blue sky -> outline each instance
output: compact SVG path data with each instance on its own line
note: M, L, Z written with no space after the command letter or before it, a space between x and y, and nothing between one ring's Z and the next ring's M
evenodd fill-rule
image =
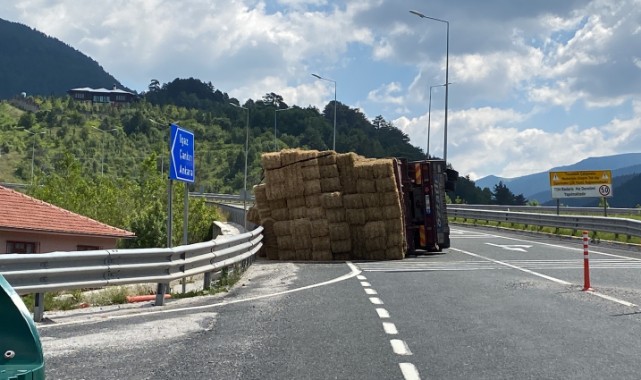
M53 36L93 58L128 88L144 92L153 78L165 83L177 78L193 77L208 82L242 101L260 98L267 92L279 93L288 104L323 106L334 97L334 84L313 78L312 72L336 81L338 101L364 112L371 120L379 114L409 135L412 143L426 150L429 87L445 83L446 24L409 14L412 9L428 16L450 21L449 43L448 160L463 175L479 178L490 174L511 177L534 173L590 157L641 151L641 0L516 0L430 0L354 0L350 1L304 0L257 1L253 0L193 0L180 2L160 0L115 0L107 2L68 0L19 0L0 4L0 18L24 24ZM432 89L430 154L443 155L444 87Z

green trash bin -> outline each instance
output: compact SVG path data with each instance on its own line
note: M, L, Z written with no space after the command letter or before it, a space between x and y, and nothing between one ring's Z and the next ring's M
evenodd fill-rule
M39 335L30 313L20 297L0 273L0 380L36 380L45 379L44 358Z

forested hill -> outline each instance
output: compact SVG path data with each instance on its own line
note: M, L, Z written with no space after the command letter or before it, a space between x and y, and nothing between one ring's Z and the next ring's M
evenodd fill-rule
M0 19L0 50L2 54L2 62L0 68L0 99L6 99L11 98L23 92L29 95L64 95L68 89L79 87L111 88L115 85L122 89L121 84L95 61L80 52L57 39L48 36L25 25Z

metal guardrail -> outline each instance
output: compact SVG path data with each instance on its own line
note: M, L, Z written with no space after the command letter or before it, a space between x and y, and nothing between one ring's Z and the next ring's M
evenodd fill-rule
M466 205L448 205L448 209L451 207L456 207L479 210L506 211L526 212L537 213L556 213L558 207L554 206L518 206L496 205ZM569 214L573 215L580 214L603 214L604 210L602 207L576 207L562 206L558 209L560 214ZM641 208L613 208L609 207L606 209L608 215L641 215Z
M44 305L38 299L43 300L42 293L54 291L88 288L99 288L114 285L153 283L168 283L172 281L199 274L206 273L204 288L209 288L210 274L253 257L262 246L262 226L252 231L237 235L220 237L211 241L168 248L84 251L80 252L55 252L39 254L10 254L0 255L0 272L19 294L37 294L33 320L41 321Z
M242 195L223 194L213 193L206 193L190 192L189 195L193 197L200 197L204 198L208 201L230 203L242 203L243 199ZM254 202L255 200L254 196L247 196L247 202Z
M575 215L559 215L551 214L504 211L481 210L452 206L447 207L448 216L457 218L499 222L504 223L521 224L529 226L564 228L575 230L586 230L598 232L606 232L621 235L625 235L629 238L632 236L641 237L641 221L632 219L608 217Z

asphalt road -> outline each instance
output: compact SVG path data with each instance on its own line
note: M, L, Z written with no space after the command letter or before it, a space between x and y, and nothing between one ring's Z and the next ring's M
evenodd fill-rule
M583 251L581 241L532 236L466 227L454 227L451 248L444 254L411 257L402 261L339 263L280 263L257 260L235 288L225 295L173 301L162 307L140 306L111 310L89 310L49 315L54 323L38 325L45 350L47 379L485 379L641 379L641 338L641 313L641 253L594 245L590 250L592 291L583 291Z

